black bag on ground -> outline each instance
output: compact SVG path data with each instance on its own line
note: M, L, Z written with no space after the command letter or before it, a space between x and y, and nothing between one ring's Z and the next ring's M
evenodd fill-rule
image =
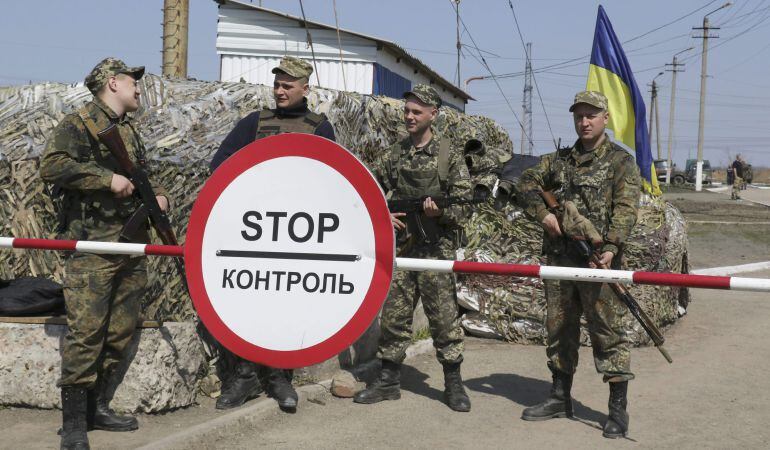
M60 314L64 312L64 304L63 289L60 284L46 278L34 277L24 277L19 279L9 280L0 280L0 316L18 316L39 315Z

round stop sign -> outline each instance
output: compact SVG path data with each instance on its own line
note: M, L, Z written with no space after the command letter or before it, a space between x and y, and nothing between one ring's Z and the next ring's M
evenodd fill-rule
M230 351L248 360L278 368L296 368L318 363L337 355L362 335L375 318L387 295L392 277L394 258L394 236L386 201L378 184L366 167L344 148L324 138L305 134L283 134L256 141L240 150L221 165L204 185L192 209L185 244L186 274L191 296L199 316L211 334Z

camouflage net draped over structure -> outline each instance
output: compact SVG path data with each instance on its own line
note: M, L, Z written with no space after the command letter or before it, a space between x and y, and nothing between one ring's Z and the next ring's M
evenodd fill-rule
M234 83L167 80L148 74L142 80L142 107L135 115L147 146L151 175L169 189L172 203L171 218L179 239L183 242L189 215L200 188L208 176L208 163L219 144L239 119L254 110L273 105L271 87ZM46 84L0 89L0 236L53 238L56 225L55 209L38 174L39 157L51 130L65 114L75 110L92 97L82 85ZM470 332L490 335L515 341L542 342L545 310L541 284L536 280L478 276L460 276L459 287L463 306L473 311L466 316L465 325ZM405 132L401 116L402 101L383 97L371 97L323 89L313 89L309 97L310 109L326 113L334 127L339 142L367 163ZM484 205L467 225L469 244L463 251L467 258L482 261L528 262L539 263L540 227L526 220L513 205L501 213ZM629 266L638 269L682 271L686 240L682 218L672 206L651 201L643 207L642 225L637 229L627 252ZM164 320L187 320L196 317L191 303L169 258L149 258L150 281L145 303L145 318ZM457 146L472 138L481 139L493 159L511 153L512 145L507 133L492 120L478 116L468 116L448 108L443 108L436 127L447 134ZM52 276L60 281L64 255L55 252L33 251L5 251L0 254L0 279L29 275ZM635 286L632 291L657 323L671 323L687 302L680 302L680 289ZM631 327L634 342L643 342L637 327Z

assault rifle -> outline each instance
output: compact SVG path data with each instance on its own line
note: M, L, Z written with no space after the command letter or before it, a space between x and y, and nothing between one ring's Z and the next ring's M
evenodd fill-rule
M105 145L116 160L119 166L129 177L136 189L142 202L141 207L130 217L121 233L121 238L126 239L131 237L139 227L144 226L148 217L152 225L164 245L179 245L167 215L160 207L147 175L144 170L137 166L130 158L117 126L113 123L97 134L99 141ZM184 269L180 260L174 259L184 283L185 277Z
M397 212L406 213L406 231L398 234L398 254L401 254L416 243L437 243L440 235L439 225L436 219L424 215L423 204L428 195L422 197L394 200L388 200L388 210L393 213ZM474 196L470 199L458 197L431 196L432 201L442 210L454 205L467 205L483 203L487 200L489 193L487 189L478 189L474 190Z
M618 297L622 303L624 303L631 313L640 324L662 355L670 363L674 362L664 346L665 339L660 330L653 322L633 297L625 286L617 283L607 283ZM590 240L584 239L577 239L565 235L565 237L581 257L587 262L593 263L596 267L606 270L611 268L600 262L600 254L598 250ZM548 191L540 191L540 195L545 203L547 209L557 217L560 226L562 225L563 213L563 209L553 194Z

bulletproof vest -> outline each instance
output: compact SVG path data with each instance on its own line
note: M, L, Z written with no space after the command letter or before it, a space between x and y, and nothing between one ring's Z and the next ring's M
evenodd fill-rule
M274 135L285 133L294 133L315 134L316 129L327 119L325 115L311 112L303 116L279 117L273 110L265 108L260 112L257 125L255 140Z
M438 161L436 167L421 167L413 168L399 163L401 152L405 144L392 147L390 158L391 188L394 192L394 199L418 198L426 195L431 196L446 196L448 192L447 180L448 176L450 143L449 139L442 138L439 145Z

